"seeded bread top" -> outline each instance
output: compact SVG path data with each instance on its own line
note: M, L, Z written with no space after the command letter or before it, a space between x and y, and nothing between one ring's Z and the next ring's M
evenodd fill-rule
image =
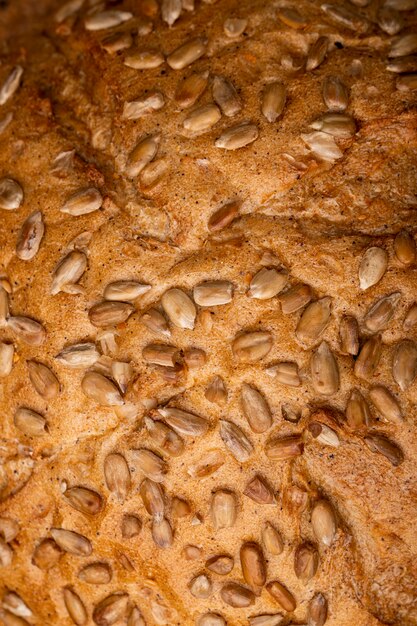
M339 626L416 625L415 594L415 477L417 374L415 261L417 20L415 0L308 2L149 0L101 3L85 0L29 2L18 0L0 7L0 225L0 405L3 418L0 478L0 618L5 625L160 624L196 626L301 624Z

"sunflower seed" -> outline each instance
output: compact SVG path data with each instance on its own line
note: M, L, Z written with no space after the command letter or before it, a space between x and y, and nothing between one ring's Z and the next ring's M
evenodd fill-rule
M16 247L16 253L19 258L24 261L31 260L38 252L45 230L44 226L42 213L39 210L31 214L24 222L20 231Z
M84 536L76 532L60 528L51 528L51 535L60 548L64 551L74 555L83 556L89 556L92 552L92 546L90 541Z
M253 432L258 433L265 432L272 424L272 418L270 409L264 397L253 387L245 383L242 386L240 397L243 412Z
M274 82L276 83L271 83L265 87L262 99L262 112L266 119L271 123L275 122L281 115L285 106L286 96L286 88L282 83Z
M199 460L189 466L187 472L192 478L204 478L210 476L220 468L225 463L224 454L220 450L214 449L205 452L199 459Z
M123 538L128 539L134 538L140 534L142 529L142 522L137 516L133 515L125 514L122 520L122 524L121 529Z
M101 193L95 188L91 187L92 188L83 189L71 195L61 208L60 211L74 216L79 216L91 213L101 208L103 200Z
M315 156L322 160L331 162L341 158L344 155L335 142L334 138L330 135L321 131L312 131L314 132L301 134L301 138L306 144Z
M234 560L232 556L226 555L218 555L208 559L205 564L206 568L214 572L219 575L223 576L229 574L232 570L234 566Z
M180 434L192 437L204 435L207 431L209 427L209 423L206 418L182 410L174 407L158 407L158 412L173 429Z
M400 91L413 91L417 90L417 72L412 74L405 74L397 78L396 83L396 88Z
M130 280L132 281L118 281L108 284L105 289L103 295L106 300L115 301L132 301L150 290L151 286L146 284L142 284L136 281Z
M397 37L392 40L391 48L388 54L388 58L397 58L417 53L417 33L409 33Z
M394 353L392 370L394 379L402 391L406 391L414 381L417 375L417 346L414 341L408 340L404 340L396 346Z
M18 524L15 520L8 518L4 517L0 517L0 537L3 538L6 543L13 541L18 534L20 529Z
M112 578L112 571L109 565L105 563L101 563L92 563L82 568L78 574L78 578L84 582L91 584L106 584L110 582Z
M354 366L354 373L357 377L368 380L374 375L380 360L382 349L381 335L374 335L367 340L361 349Z
M324 60L326 56L328 49L329 43L329 39L324 36L320 36L316 41L310 48L308 54L306 62L306 70L311 71L317 68Z
M274 527L270 522L266 522L265 526L263 527L262 534L262 538L265 548L267 552L273 555L278 555L282 553L284 547L282 539L280 534Z
M122 119L136 120L151 112L159 110L165 105L165 98L161 92L156 91L147 94L141 98L134 101L126 102L124 104L122 115Z
M7 326L9 315L9 299L8 292L0 284L0 328L3 328Z
M220 108L222 113L228 117L232 117L239 113L242 108L242 102L232 82L222 76L215 76L213 80L212 89L213 99Z
M404 320L403 325L404 330L409 331L417 322L417 303L413 303L408 310Z
M8 326L16 336L28 345L39 346L44 342L46 337L46 332L42 325L34 320L23 316L16 316L8 318L7 322Z
M111 28L120 25L133 17L132 13L124 11L112 10L108 10L89 14L84 21L85 28L90 31L96 31Z
M182 553L184 557L188 560L196 560L200 558L202 554L202 549L196 546L191 545L187 545L183 548Z
M14 354L14 346L11 344L7 344L0 341L0 378L3 378L9 375L12 369Z
M124 456L118 453L112 453L107 455L104 461L104 474L107 487L117 497L119 501L124 502L131 487L131 478L129 468L125 459Z
M283 23L292 28L297 29L303 29L308 25L308 21L306 21L305 17L301 15L296 9L292 8L281 8L278 13L278 17Z
M139 609L135 606L134 606L130 614L127 624L127 626L146 626L146 624Z
M295 407L287 403L281 405L281 410L282 418L287 421L294 423L298 423L301 417L301 410L297 407Z
M205 396L207 400L220 406L224 405L227 401L228 395L224 382L219 376L216 376L211 382L208 386L205 392Z
M47 400L52 399L57 396L60 390L60 386L58 380L51 370L46 366L44 364L33 361L27 361L27 365L30 379L37 393Z
M99 327L115 326L126 321L135 310L134 306L126 302L110 301L104 301L92 306L88 313L90 321L94 326Z
M338 76L329 76L324 79L323 86L323 100L327 108L333 111L344 111L347 107L349 103L349 93L348 89Z
M140 70L149 69L153 69L159 67L165 60L163 55L160 51L154 50L145 50L141 51L137 51L126 56L124 61L124 65L131 68ZM131 117L128 119L132 119ZM125 115L122 116L126 117Z
M249 297L257 299L269 299L275 296L282 291L288 281L288 273L284 271L279 272L275 269L271 269L263 268L252 278L248 293Z
M170 547L173 543L173 532L170 524L167 519L163 518L161 520L153 519L152 528L152 537L155 544L161 548L165 549Z
M259 331L257 332L246 332L238 334L232 342L232 350L234 355L237 360L243 363L252 363L261 359L269 353L272 347L272 333Z
M189 590L194 597L198 599L207 599L212 595L213 591L213 586L211 581L209 577L205 574L201 574L196 576L192 579L188 585Z
M11 565L13 558L13 551L11 547L6 543L2 537L0 537L0 567L7 567Z
M350 428L355 429L359 428L364 425L368 426L371 420L371 416L368 404L361 393L357 390L353 389L347 403L346 410L346 414L347 422Z
M235 495L231 492L226 490L217 490L212 496L210 507L210 513L213 525L216 530L233 527L235 523L237 515L237 507Z
M161 302L165 312L168 316L171 322L177 327L187 329L193 329L197 312L194 304L188 295L183 291L174 287L165 292L161 298Z
M255 595L252 591L241 585L237 583L231 582L223 586L220 592L220 596L225 603L234 608L245 608L254 604L255 600Z
M131 381L133 374L133 369L130 363L123 362L119 361L113 361L111 364L111 372L112 376L117 383L122 393L125 393L130 381Z
M192 510L190 504L186 501L178 497L174 497L171 502L171 514L174 519L178 519L182 518L187 517L191 514Z
M265 453L268 458L275 461L291 459L300 455L303 453L304 446L301 437L297 435L290 435L292 436L279 437L275 437L267 441L265 448Z
M367 312L364 319L364 324L367 329L372 332L376 332L385 328L391 320L395 312L396 307L401 297L401 292L396 292L386 296L385 296L376 301Z
M368 32L371 26L371 23L359 13L343 5L329 4L322 4L321 7L324 12L336 23L359 34L364 34Z
M226 420L220 420L220 435L224 443L236 460L242 463L249 459L253 451L253 446L242 430L234 423Z
M215 142L215 147L216 147L228 150L235 150L246 146L254 141L258 138L258 129L256 125L248 123L243 123L226 129Z
M84 375L81 384L82 390L86 396L103 406L120 406L124 404L124 401L119 391L114 383L106 377L99 373L90 371Z
M330 320L331 312L331 297L325 297L309 304L302 314L296 328L296 336L299 341L306 345L311 345L315 343L326 328Z
M384 0L384 6L386 7L395 9L399 11L404 11L413 10L417 8L417 0Z
M266 582L266 564L261 547L256 542L244 542L240 549L240 559L243 576L247 584L258 597L261 593L262 589Z
M307 305L312 300L312 291L309 285L302 284L298 284L291 287L283 293L278 296L278 298L281 304L282 312L286 315L297 311Z
M144 505L147 512L154 517L160 520L163 518L165 510L164 495L163 489L160 484L153 481L145 477L140 486L140 494Z
M294 597L290 591L282 584L278 581L275 580L270 582L266 585L266 589L268 592L281 607L286 611L291 612L295 610L296 606L296 602Z
M33 554L32 561L33 564L40 569L47 571L57 564L62 555L62 551L54 540L50 538L46 539L43 539L36 547Z
M379 27L386 33L392 36L398 34L402 30L404 26L404 22L400 14L396 10L386 7L382 7L377 14L377 22Z
M336 432L325 424L317 421L314 421L309 424L308 428L312 436L320 443L334 447L338 447L340 445L340 441L338 436Z
M180 81L175 94L175 100L181 108L188 108L195 104L205 90L207 86L209 73L206 71L199 73L194 73L187 77L184 81Z
M162 0L161 9L161 15L163 20L170 26L171 26L177 21L181 14L182 8L182 4L181 0Z
M68 587L64 587L63 592L64 602L68 613L73 622L78 626L83 626L87 623L88 619L88 615L84 604L78 594L72 589Z
M394 466L400 465L404 459L404 454L397 444L396 444L383 435L376 433L369 433L364 439L368 447L372 452L381 454L387 458Z
M109 35L104 38L100 43L101 47L109 54L116 54L116 53L131 47L133 43L133 39L131 33L126 31L124 32L116 32Z
M184 444L182 439L176 432L161 421L155 421L145 416L145 425L150 437L161 450L174 457L181 455L184 449Z
M167 463L161 458L149 450L145 449L131 450L132 461L142 474L155 482L163 482L168 469Z
M94 515L98 514L103 509L103 499L97 492L81 486L76 486L65 490L64 496L67 502L75 509L83 513Z
M150 344L142 350L142 355L146 362L166 367L174 367L180 360L180 352L176 347L163 344Z
M217 232L225 228L231 224L234 219L238 216L239 212L239 204L236 202L231 202L222 206L211 215L208 222L208 228L210 232Z
M326 598L320 593L316 593L314 597L310 601L308 607L308 621L307 626L323 626L327 620L328 607Z
M301 385L301 380L299 376L298 367L297 363L289 362L282 362L275 365L269 367L265 369L265 373L269 376L277 380L281 384L294 387L297 387Z
M184 351L184 361L189 370L195 370L200 368L204 366L206 362L206 354L203 350L196 348L190 348Z
M77 283L87 268L87 259L86 255L78 250L73 250L60 261L54 270L50 293L54 296L64 289L65 286Z
M146 165L152 161L157 154L160 142L160 135L148 135L140 141L130 153L126 164L125 171L126 175L132 178L134 178L139 175Z
M345 354L357 355L359 350L359 330L358 323L355 317L351 316L344 316L340 323L339 329L341 350Z
M417 55L412 55L410 56L402 57L389 61L386 69L391 72L401 74L412 72L417 72ZM402 233L409 233L403 230L398 233L397 237Z
M311 516L311 522L314 535L319 542L328 547L333 543L337 529L337 523L335 513L330 503L326 500L320 499L314 505Z
M223 26L224 33L231 38L235 38L240 36L245 30L247 26L247 20L243 18L229 18L224 21Z
M245 488L243 492L244 494L255 502L259 504L272 504L274 501L274 494L270 486L259 476L255 476L254 478L249 481Z
M140 175L140 186L143 191L146 192L151 190L158 185L163 178L166 174L169 168L169 163L166 158L157 159L145 166Z
M36 437L43 436L47 430L47 424L45 418L37 412L26 408L21 407L16 410L14 417L14 423L17 428L26 435L30 437Z
M95 606L92 614L93 620L97 626L110 626L125 618L128 606L128 602L129 596L125 593L116 593L106 597Z
M400 262L404 265L408 266L415 262L416 258L416 244L414 238L408 231L402 230L396 235L394 242L394 250L397 257Z
M3 596L2 602L2 606L9 611L15 615L21 617L30 617L34 615L31 610L23 600L16 592L12 591L6 591Z
M0 209L5 209L8 211L12 211L19 208L23 201L23 190L21 186L16 181L11 178L0 178Z
M213 104L206 104L208 105L203 105L195 109L186 116L183 123L184 128L192 132L205 132L214 126L221 118L221 113L218 107Z
M191 11L191 12L195 10L195 0L182 0L182 7L184 10Z
M175 70L181 70L193 63L206 53L207 40L200 37L189 40L172 52L167 58L167 62L170 67Z
M172 335L170 331L166 320L164 316L157 309L151 308L146 312L142 315L140 319L144 326L153 332L169 337ZM150 347L148 347L143 350L145 350ZM172 361L170 365L173 365Z
M339 376L339 371L337 362L327 343L323 340L317 349L312 354L310 363L312 382L314 388L317 393L323 395L334 395L338 391L340 383Z
M315 575L318 567L319 557L317 549L311 544L307 543L303 543L296 548L294 556L294 570L297 577L305 584Z
M209 612L210 613L205 613L196 619L195 626L226 626L226 622L223 617L215 613Z
M385 387L379 385L370 389L369 394L372 401L378 412L386 419L393 422L402 422L403 418L400 406L395 398Z
M323 132L338 138L346 138L353 137L356 131L355 123L352 117L348 114L337 112L330 112L323 115L312 123L310 124L310 128Z
M262 614L254 617L249 617L249 626L278 626L282 623L284 618L281 614Z
M23 68L17 64L5 80L0 88L0 105L4 105L14 94L17 90L20 84L23 72ZM7 208L6 206L1 208ZM11 208L17 208L16 206Z
M55 358L64 366L75 369L85 369L95 364L100 357L100 356L93 343L80 343L69 346L60 352Z

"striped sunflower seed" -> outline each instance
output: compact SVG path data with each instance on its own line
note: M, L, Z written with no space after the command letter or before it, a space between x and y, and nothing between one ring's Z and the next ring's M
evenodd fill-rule
M234 560L232 556L226 555L217 555L208 559L205 564L206 568L214 572L219 575L225 576L231 572L234 566Z
M226 622L223 617L215 613L209 612L204 614L197 618L196 622L196 626L226 626Z
M379 27L386 33L391 36L396 35L404 28L404 21L401 15L396 10L386 7L381 7L377 14L377 22Z
M207 87L209 74L207 70L200 73L194 73L189 76L179 83L175 95L175 100L181 108L185 109L194 105L203 93Z
M302 284L298 284L291 287L278 296L281 306L283 314L287 315L295 312L307 305L312 300L312 291L309 285Z
M224 382L222 378L216 375L207 387L205 392L205 396L208 401L217 404L222 407L227 402L228 396L227 389Z
M220 592L220 596L225 603L234 608L245 608L254 604L256 596L252 591L241 585L233 582L229 582L223 586Z
M240 551L240 559L242 572L245 581L258 597L261 593L262 589L266 582L266 565L264 556L261 547L255 542L250 541L242 544Z
M131 539L137 536L141 533L142 527L142 522L138 517L134 515L127 514L123 516L121 528L122 533L122 537L126 539Z
M170 26L171 26L177 21L181 14L182 10L182 0L162 0L161 9L161 15L163 20Z
M79 216L91 213L101 208L103 200L101 193L95 188L91 187L92 188L82 189L71 195L60 209L61 212L74 216Z
M126 32L116 32L109 35L104 38L100 43L101 47L109 54L116 54L116 53L129 48L133 45L133 40L132 36L130 32L124 31Z
M188 467L187 472L192 478L204 478L210 476L223 466L225 460L223 452L217 449L213 449L207 451L194 463Z
M207 46L207 40L201 37L197 37L189 40L172 52L167 58L167 62L170 67L175 70L181 70L193 63L205 54Z
M151 451L146 449L140 449L138 450L132 450L131 453L132 461L134 464L144 476L156 482L163 482L168 471L168 465L163 459Z
M320 159L331 162L341 158L343 154L332 136L322 131L312 131L314 132L301 134L301 138L306 144L313 154Z
M4 517L0 517L0 537L2 537L7 544L13 541L18 534L20 529L19 524L15 520Z
M161 450L174 457L181 455L184 449L184 443L180 436L171 428L162 422L153 420L146 416L144 420L149 435L152 440Z
M96 327L100 327L115 326L124 322L130 317L135 310L134 306L126 302L110 301L103 301L91 307L88 314L91 323Z
M328 607L327 601L323 594L319 593L316 593L309 603L308 608L308 617L307 626L324 626L325 622L327 621Z
M337 447L341 444L338 436L336 432L331 428L325 424L317 421L313 421L309 424L308 429L312 436L320 443L324 445L328 445L332 447Z
M200 306L217 306L227 304L231 302L233 295L233 285L228 281L207 281L195 286L193 290L193 297L196 303Z
M379 453L386 457L390 461L392 465L397 466L403 462L404 458L404 454L397 444L396 444L383 435L376 433L369 433L364 439L369 449L374 453Z
M336 24L360 34L365 34L370 30L371 24L368 19L367 19L359 13L344 5L328 4L322 4L321 7L325 14L329 16Z
M62 555L61 549L53 539L49 538L47 539L43 539L36 547L33 554L32 561L33 564L40 569L46 571L57 565Z
M286 25L296 30L305 28L308 24L308 21L295 9L291 7L287 8L281 8L277 14L279 19Z
M398 36L392 40L391 48L388 54L388 58L396 58L414 54L417 52L417 33L409 33L407 34Z
M372 402L379 413L386 419L393 422L402 422L403 418L400 406L396 399L385 387L379 385L370 389L369 394Z
M401 292L396 292L383 297L376 301L367 312L364 319L364 326L370 331L375 333L385 328L391 320L395 312L398 303L401 297Z
M13 558L13 550L0 536L0 567L7 567L11 565Z
M85 606L80 597L74 590L69 587L65 587L63 590L63 596L66 609L70 617L76 626L85 626L88 621L88 615Z
M249 618L249 626L278 626L283 622L283 617L281 613L277 614L262 614L255 616Z
M279 272L275 269L262 268L260 271L255 274L251 281L248 293L249 297L257 299L269 299L275 296L282 291L288 281L288 273L284 271Z
M317 342L318 339L328 325L331 317L331 303L332 299L329 297L325 297L309 304L303 312L300 318L295 331L297 339L302 343L306 345L311 345Z
M138 119L149 113L159 110L165 105L165 99L162 93L158 91L154 91L149 93L141 98L136 100L124 103L122 114L122 119L134 120Z
M33 410L21 407L16 410L14 417L14 423L17 428L26 435L30 437L37 437L45 435L47 428L47 424L45 418L41 415Z
M180 352L176 347L163 344L150 344L143 349L142 354L145 361L149 363L166 367L173 367L180 362Z
M50 532L54 540L63 551L78 556L89 556L92 552L92 545L88 538L76 532L60 528L52 528Z
M207 599L212 595L213 591L213 586L211 581L209 577L205 574L200 574L192 578L192 579L188 585L190 592L195 598L200 599Z
M115 301L132 301L150 290L151 286L146 284L142 284L137 281L131 280L122 281L122 280L108 284L105 289L103 295L106 300Z
M124 65L131 68L140 70L149 69L153 69L158 67L163 64L165 59L163 55L160 51L156 50L145 50L141 51L136 51L130 54L126 57L124 61Z
M254 124L246 123L245 123L230 127L225 130L215 142L215 147L230 150L234 150L242 148L257 140L259 134L258 127Z
M13 364L14 352L14 346L11 344L7 344L0 341L0 378L3 378L9 375L12 369Z
M401 57L389 61L386 69L391 72L399 74L413 73L417 72L417 55L409 55L411 56ZM402 232L408 232L406 231L399 231Z
M374 335L367 340L363 346L355 362L354 371L355 376L363 379L368 380L374 375L380 360L382 349L381 335Z
M253 446L248 438L240 428L232 422L225 420L220 420L220 436L227 448L237 461L242 463L248 460L252 454L253 450Z
M338 138L349 138L354 136L356 131L355 123L352 117L346 113L334 112L330 112L325 114L310 124L310 128L323 132Z
M294 458L301 455L303 453L304 445L300 436L298 435L289 435L291 436L279 437L274 437L266 442L265 453L268 458L274 461L280 461Z
M319 557L316 547L309 543L303 543L296 548L294 556L294 570L297 577L305 584L315 575L318 567Z
M107 487L118 499L119 501L124 502L131 487L131 477L128 465L124 456L118 453L112 453L107 455L104 461L104 475Z
M134 606L130 614L127 624L127 626L146 626L146 624L142 615L139 609L135 606Z
M98 493L90 489L80 486L76 486L66 490L64 494L65 500L75 509L83 513L90 515L95 515L101 512L103 508L103 499Z
M31 214L24 222L20 231L16 247L16 255L22 260L27 261L32 259L38 252L45 230L42 213L39 210Z
M38 322L30 318L19 316L8 317L7 324L11 330L20 340L29 345L38 346L44 343L46 336L46 332L43 326Z
M188 114L183 121L183 125L185 129L194 133L200 133L210 130L221 118L221 114L220 110L216 105L209 103L210 104L203 105L195 109Z
M404 74L396 79L396 86L397 90L402 91L413 91L417 90L417 73L411 74Z
M327 54L329 43L329 39L324 36L320 36L316 41L310 48L308 54L306 62L306 70L311 71L317 68L324 60Z
M154 188L159 184L166 174L169 168L169 163L167 159L163 158L159 158L146 165L142 171L140 175L140 186L143 191L146 192L150 191Z
M10 178L2 178L0 181L0 208L7 210L13 210L18 209L21 205L23 201L24 194L21 185L14 180Z
M2 602L2 606L9 611L15 615L19 617L32 617L33 615L31 610L19 595L15 592L6 590L3 596Z
M92 615L94 623L98 626L109 626L119 621L124 620L127 612L129 597L126 593L116 593L106 597L95 606Z
M269 367L265 369L265 373L269 376L277 380L281 384L294 387L297 387L301 385L301 380L299 375L298 366L296 363L290 362L282 362L275 365Z
M368 404L361 393L357 390L353 389L347 403L346 410L346 416L349 427L355 430L365 425L368 426L371 420L371 416Z
M210 509L211 520L216 531L224 528L230 528L234 526L237 516L237 505L235 496L231 491L221 489L212 494Z
M151 308L142 315L140 319L144 326L150 330L155 333L164 335L164 336L169 338L171 335L168 324L164 316L155 308Z
M73 285L77 283L84 273L87 267L87 259L86 255L78 250L73 250L68 254L59 262L54 271L50 291L53 296L64 290L67 285Z
M293 595L283 584L276 580L270 582L266 585L266 589L275 601L286 611L291 612L295 610L296 606L296 601Z
M170 427L174 429L178 434L192 437L204 435L208 431L209 423L207 419L192 413L173 407L158 407L158 413L163 417Z
M266 522L265 526L263 527L262 534L262 540L266 550L270 554L274 555L278 555L283 552L284 546L282 538L280 534L276 529L270 522Z
M317 393L323 395L334 395L338 391L340 383L338 366L336 358L325 341L322 341L317 349L312 354L310 363L312 382L314 388Z
M243 18L229 18L224 21L223 26L224 33L231 38L235 38L240 36L245 30L247 26L247 20Z
M117 383L122 393L125 393L131 379L133 375L133 369L130 363L123 362L119 361L113 361L111 364L111 372L112 376Z
M194 328L195 320L197 312L194 304L190 297L181 289L173 288L165 292L161 298L161 302L165 312L174 325L180 328L192 330Z
M97 372L89 371L84 376L81 383L82 391L86 396L100 405L109 407L114 406L120 406L124 404L124 401L119 391L114 383L106 377Z
M90 31L96 31L111 28L119 25L129 20L133 17L132 13L124 11L114 10L108 10L104 11L101 11L87 15L84 22L85 28Z
M413 303L410 307L406 314L403 324L403 326L404 330L408 331L414 327L417 322L417 303Z
M324 499L320 499L314 505L311 516L311 521L313 532L318 542L328 547L333 543L337 530L337 522L335 513L330 503Z
M27 361L27 365L30 379L32 384L39 395L48 400L55 398L58 394L60 390L59 382L56 376L48 367L41 363L34 361Z
M392 370L394 379L402 391L407 390L414 381L417 375L417 346L415 342L410 340L402 340L396 347L394 352Z
M245 383L242 385L240 397L243 412L253 432L258 433L263 433L271 427L272 423L272 419L270 407L264 397L260 394L258 390Z
M341 321L339 326L340 344L341 349L344 354L357 355L359 350L359 330L358 323L355 317L351 316L344 316Z
M413 236L406 230L402 230L396 235L394 242L394 250L396 255L398 259L403 265L408 266L414 263L416 259L416 244Z
M215 76L213 80L212 89L213 99L220 108L222 113L228 117L233 117L241 111L242 107L241 99L231 81L221 76Z
M92 563L87 565L80 570L78 574L78 578L84 582L91 584L106 584L110 582L112 578L112 571L110 567L107 563L102 563L98 562L96 563Z
M158 152L160 141L160 134L146 135L135 147L130 153L126 164L125 171L126 175L131 178L137 177L148 163L152 161Z
M3 83L0 88L0 105L4 105L15 93L19 87L23 73L23 68L19 65L15 66Z
M272 504L275 500L273 491L269 485L259 476L255 476L254 478L249 481L245 488L243 492L244 494L255 502L259 504Z
M161 485L145 477L140 486L140 494L145 508L148 513L158 520L162 520L164 515L165 509L164 492Z
M237 360L243 363L252 363L261 359L269 353L272 347L273 342L271 333L267 332L258 331L256 332L244 332L237 335L232 343L232 350L234 355Z
M372 247L367 249L362 258L359 269L359 282L361 290L365 290L379 282L385 273L388 265L388 255L386 251L379 247Z
M345 110L349 103L349 93L348 89L338 76L329 76L324 79L323 86L323 100L326 106L329 110L341 112Z
M69 346L60 352L55 358L64 366L75 369L84 369L90 367L95 364L100 357L100 355L93 343L80 343Z
M275 122L282 114L286 100L286 87L281 83L275 82L267 85L263 92L261 109L264 116L270 123Z
M210 232L217 232L224 229L231 224L234 219L238 216L239 212L239 204L236 202L229 202L222 206L213 213L209 219L208 224L208 228Z

